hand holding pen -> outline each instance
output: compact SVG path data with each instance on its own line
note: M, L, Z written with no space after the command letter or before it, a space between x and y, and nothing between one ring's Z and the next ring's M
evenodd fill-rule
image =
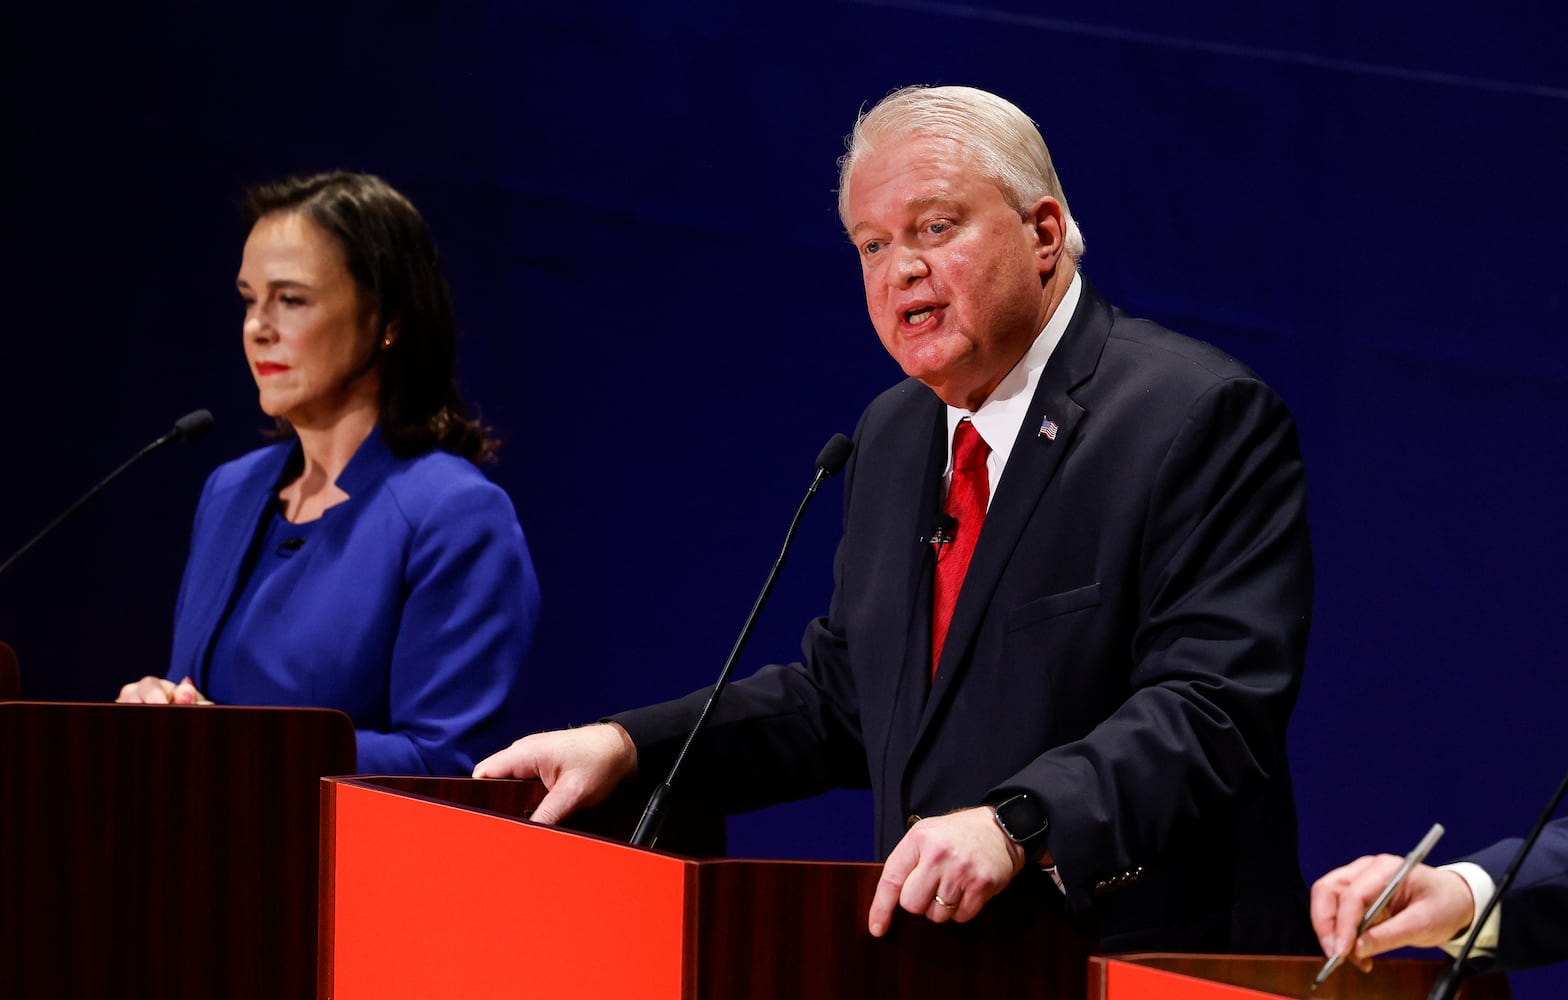
M1421 863L1443 833L1442 825L1435 823L1413 850L1402 859L1387 855L1364 857L1324 876L1313 886L1311 917L1326 954L1331 956L1314 981L1314 991L1348 958L1363 969L1370 968L1371 955L1409 943L1440 943L1452 937L1452 931L1443 934L1444 927L1396 927L1395 940L1382 946L1363 938L1391 904L1407 925L1420 925L1423 920L1424 907L1406 909L1412 898L1425 898L1434 879L1453 879L1464 884L1458 876L1428 868ZM1412 929L1419 938L1441 933L1430 941L1407 940Z

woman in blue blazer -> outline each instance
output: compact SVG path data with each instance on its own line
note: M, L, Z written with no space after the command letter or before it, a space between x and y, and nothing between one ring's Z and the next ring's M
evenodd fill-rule
M167 678L147 677L122 688L120 702L316 706L340 709L353 718L362 773L467 774L477 756L520 728L522 670L539 611L538 585L511 502L477 467L492 458L495 443L467 412L454 378L455 335L450 300L428 229L412 204L383 181L367 175L328 173L256 188L244 202L249 231L236 284L245 304L244 347L263 411L277 420L277 442L216 469L203 489L176 611L173 657Z

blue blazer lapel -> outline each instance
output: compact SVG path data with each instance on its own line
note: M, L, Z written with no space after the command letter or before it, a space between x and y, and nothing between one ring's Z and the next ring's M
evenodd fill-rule
M294 449L278 448L275 459L260 463L246 478L226 491L224 495L211 497L212 523L202 529L211 535L210 557L187 567L192 579L186 593L195 605L190 613L200 639L191 648L189 661L177 665L205 691L207 655L223 617L234 597L249 551L262 527L262 516L277 492L279 478Z

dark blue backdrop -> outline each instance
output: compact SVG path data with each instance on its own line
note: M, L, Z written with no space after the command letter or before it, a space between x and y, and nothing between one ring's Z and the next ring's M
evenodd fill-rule
M534 723L550 727L692 689L714 675L763 576L821 443L898 375L865 321L856 266L834 218L835 156L858 107L907 82L975 84L1009 96L1040 121L1090 245L1084 269L1116 303L1232 350L1278 387L1296 410L1308 459L1319 584L1310 669L1291 733L1308 878L1364 850L1405 851L1435 819L1449 829L1443 857L1525 828L1565 766L1559 626L1568 580L1561 500L1568 374L1561 188L1568 171L1568 27L1560 5L1299 3L1119 4L1112 10L1043 10L1045 5L793 0L696 3L505 4L394 13L378 4L65 10L16 23L4 72L10 113L0 414L9 428L0 508L0 554L7 554L98 477L188 409L210 406L221 429L190 451L158 454L0 582L0 634L18 648L32 698L109 699L123 680L162 669L190 515L204 474L254 444L262 422L241 354L233 280L241 238L232 204L247 183L332 166L377 171L412 196L436 231L460 310L465 387L510 442L495 476L515 498L546 589L546 620L531 668ZM732 840L746 854L863 858L870 850L866 802L850 793L737 821ZM834 489L813 513L747 661L792 655L803 622L825 606L837 515ZM1545 971L1518 979L1520 997L1560 995L1565 977Z

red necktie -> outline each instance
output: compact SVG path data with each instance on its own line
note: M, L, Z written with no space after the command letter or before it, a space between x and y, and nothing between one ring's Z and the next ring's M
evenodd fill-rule
M952 519L951 541L938 542L933 598L932 637L932 677L936 672L958 595L984 521L989 497L989 486L986 464L990 449L969 420L965 419L958 424L953 438L953 468L943 512Z

